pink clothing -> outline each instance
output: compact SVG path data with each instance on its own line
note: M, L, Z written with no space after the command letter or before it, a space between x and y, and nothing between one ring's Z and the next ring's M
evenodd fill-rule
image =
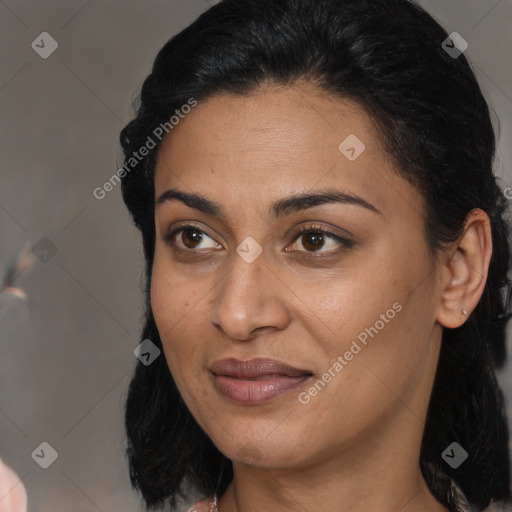
M3 462L0 457L0 512L26 512L27 508L27 494L24 486L18 475Z
M209 512L209 505L211 500L208 498L206 499L198 502L191 507L189 508L187 512Z

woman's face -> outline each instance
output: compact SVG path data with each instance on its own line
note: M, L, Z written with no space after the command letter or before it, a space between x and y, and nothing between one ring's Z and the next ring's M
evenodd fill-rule
M419 192L395 172L368 117L352 103L329 98L309 85L293 87L272 87L251 96L218 95L200 103L173 128L159 149L155 180L157 204L155 209L156 241L151 290L152 308L170 371L191 413L220 450L233 461L264 467L296 467L319 462L364 445L371 452L396 443L396 450L417 451L438 354L441 330L435 319L439 295L438 278L425 243L423 203ZM272 359L293 367L294 371L264 361L242 364L258 358ZM183 201L167 190L200 197Z

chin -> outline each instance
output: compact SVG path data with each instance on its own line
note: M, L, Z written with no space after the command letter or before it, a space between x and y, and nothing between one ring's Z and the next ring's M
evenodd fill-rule
M250 423L246 422L239 422L228 424L224 424L215 431L210 437L219 450L228 458L234 462L248 466L264 468L290 467L300 463L299 458L303 460L305 455L304 446L307 442L304 436L300 436L297 431L290 432L288 425L282 425L276 428L276 422L271 423L262 419L262 425L252 419Z

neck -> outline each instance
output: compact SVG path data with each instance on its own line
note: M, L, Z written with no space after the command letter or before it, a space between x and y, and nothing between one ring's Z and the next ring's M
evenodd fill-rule
M233 462L233 480L219 502L219 512L246 512L258 510L271 510L275 512L324 512L329 509L344 512L366 512L370 510L377 512L448 512L431 494L422 476L419 464L419 449L423 427L418 418L408 411L396 418L397 422L384 428L381 424L373 433L367 433L364 442L356 440L349 446L333 452L332 457L321 453L318 460L305 462L293 468L277 468L251 467Z

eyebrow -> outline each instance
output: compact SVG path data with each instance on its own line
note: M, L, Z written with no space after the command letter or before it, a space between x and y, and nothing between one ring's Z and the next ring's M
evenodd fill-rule
M334 189L326 189L310 193L296 194L286 197L275 202L269 207L269 214L272 220L277 220L278 218L321 205L334 203L359 206L377 214L384 215L376 207L358 195L340 190ZM156 207L173 200L178 200L182 202L187 206L208 215L217 216L224 219L226 218L225 214L221 205L202 196L194 193L188 193L173 189L169 189L162 193L155 202Z

